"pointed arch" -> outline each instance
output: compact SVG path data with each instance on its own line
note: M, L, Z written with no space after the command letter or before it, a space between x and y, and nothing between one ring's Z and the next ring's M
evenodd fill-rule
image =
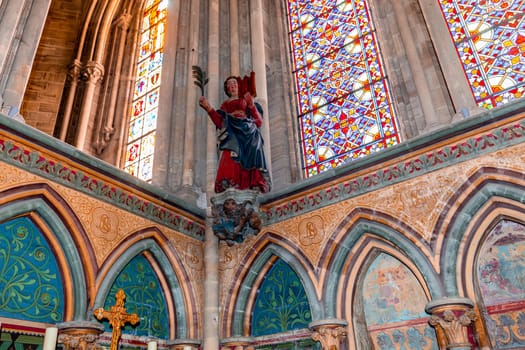
M80 222L65 200L47 184L36 183L29 185L14 187L0 193L0 222L6 221L13 218L25 216L31 219L48 241L51 248L54 253L64 284L64 321L68 321L85 318L89 300L93 294L93 283L97 268L96 262L92 248Z
M309 272L314 269L297 247L285 239L270 232L266 232L257 242L234 273L238 278L239 283L231 287L229 291L230 298L224 309L223 318L224 325L223 330L223 337L240 336L248 335L250 316L247 312L252 309L257 290L265 274L276 260L280 259L290 266L297 275L303 285L311 310L312 320L323 319L323 311L318 296L316 284Z
M449 209L440 215L433 236L436 246L436 251L441 252L440 261L440 269L442 273L442 278L447 295L454 296L465 292L472 293L472 287L465 289L465 281L472 279L466 273L473 271L473 254L479 246L480 232L479 227L489 227L487 222L482 224L486 217L494 217L498 212L503 213L503 208L514 207L515 213L522 213L525 200L525 182L521 173L507 170L486 167L480 169L470 176L449 200L445 207ZM460 279L455 275L460 271Z
M196 302L196 296L188 275L179 256L162 248L168 240L157 228L151 227L140 230L128 236L125 242L116 248L103 264L97 277L97 295L95 301L95 307L102 307L114 282L120 271L136 256L143 254L153 268L162 286L168 310L168 319L173 320L169 328L169 339L182 338L193 338L197 336L198 328L198 321L195 308Z
M486 200L484 204L469 221L469 224L464 233L461 244L466 249L461 249L457 259L459 267L457 279L458 281L458 295L464 295L473 300L479 300L480 294L476 281L478 273L476 267L481 248L490 232L497 224L504 220L508 220L523 224L525 224L525 203L521 203L505 197L497 196L492 196Z
M327 266L323 270L328 271L323 280L323 293L328 316L333 317L338 317L337 312L340 298L337 294L338 288L329 289L329 286L345 284L345 280L351 276L356 277L359 270L363 265L363 251L369 251L373 248L395 252L394 256L409 266L425 289L429 299L438 298L444 295L444 290L435 267L432 263L430 253L421 242L417 240L418 234L410 228L403 225L396 219L387 214L363 208L357 208L348 215L334 232L331 239L334 243L329 251L325 251L321 266ZM340 276L344 277L340 281Z
M333 234L333 249L324 253L324 270L328 271L323 283L323 304L329 317L348 320L350 333L348 339L352 348L359 346L357 334L366 332L364 316L364 309L355 306L362 304L357 299L361 293L358 288L363 282L364 276L370 265L379 254L385 253L398 260L415 276L428 300L441 297L444 293L443 286L426 250L424 245L416 244L414 238L419 236L408 227L404 226L397 220L387 214L362 208L357 208L347 216ZM366 348L372 344L360 344Z

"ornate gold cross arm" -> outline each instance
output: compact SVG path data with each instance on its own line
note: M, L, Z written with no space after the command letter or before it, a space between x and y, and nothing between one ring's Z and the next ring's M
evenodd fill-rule
M113 329L113 331L111 343L110 350L117 350L119 341L121 336L121 329L126 323L130 323L132 325L136 325L140 320L137 314L127 314L126 309L124 306L124 301L126 297L124 292L121 288L116 295L116 304L109 309L111 310L108 311L101 308L94 310L94 314L96 318L100 321L104 319L107 319Z

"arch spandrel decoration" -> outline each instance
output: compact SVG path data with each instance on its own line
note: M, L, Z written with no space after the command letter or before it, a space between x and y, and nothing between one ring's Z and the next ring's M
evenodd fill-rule
M37 322L56 323L63 321L64 317L64 293L61 273L54 255L44 236L29 217L19 217L0 224L0 316Z

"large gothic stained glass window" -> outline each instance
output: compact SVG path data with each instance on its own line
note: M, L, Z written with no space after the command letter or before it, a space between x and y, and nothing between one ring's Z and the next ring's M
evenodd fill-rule
M152 177L152 170L156 131L162 63L168 0L147 0L144 8L141 34L140 39L135 81L128 133L128 138L125 159L124 170L133 175L146 181L150 181Z
M288 14L293 63L293 71L295 77L302 151L306 176L312 176L396 144L400 141L387 81L381 62L374 29L370 19L369 9L366 1L350 0L287 0Z
M522 97L525 92L525 0L439 0L446 21L467 77L471 86L474 97L479 106L490 109Z

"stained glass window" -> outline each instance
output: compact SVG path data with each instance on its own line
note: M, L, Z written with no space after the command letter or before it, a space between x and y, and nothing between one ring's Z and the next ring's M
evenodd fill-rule
M399 136L386 77L382 67L374 29L371 23L369 9L366 1L348 0L288 0L288 16L298 108L299 122L305 172L307 176L312 176L399 143Z
M499 106L522 97L525 91L525 0L439 0L446 21L467 77L470 83L475 100L479 106L489 109Z
M143 14L142 29L140 37L138 59L129 126L128 131L124 170L133 175L146 181L151 181L152 175L153 156L154 152L159 98L159 91L161 79L161 73L168 0L148 0L145 5L145 9Z

